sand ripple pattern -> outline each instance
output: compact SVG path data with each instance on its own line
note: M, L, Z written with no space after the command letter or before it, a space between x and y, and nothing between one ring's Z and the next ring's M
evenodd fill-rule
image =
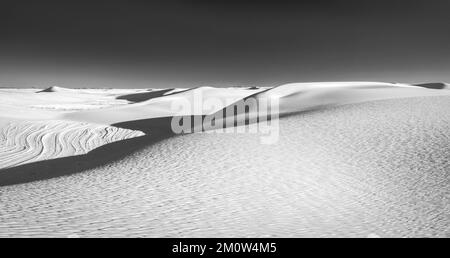
M8 122L8 123L0 128L0 168L8 168L33 162L85 154L94 149L106 144L143 135L141 132L94 124L63 121L45 121L39 122L17 121Z
M51 237L267 237L364 237L377 235L381 237L450 237L450 97L437 97L382 101L351 105L305 113L280 119L280 141L274 145L262 145L258 134L195 134L169 138L112 163L70 176L0 188L0 237L16 236Z

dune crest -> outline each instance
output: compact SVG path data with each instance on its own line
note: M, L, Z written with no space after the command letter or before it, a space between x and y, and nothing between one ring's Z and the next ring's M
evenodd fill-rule
M303 112L315 110L322 110L327 108L351 104L382 100L407 98L418 97L450 95L447 91L433 90L406 84L387 83L379 82L316 82L312 83L291 83L282 85L258 92L251 96L257 100L269 103L275 99L279 105L278 110L278 115L283 116ZM261 117L259 107L253 104L246 113L241 112L236 114L237 120L241 124L250 117ZM224 114L221 116L225 118L226 110L234 107L242 103L242 99L209 116L217 116L219 112ZM219 120L219 124L224 122Z
M36 92L39 93L47 93L64 92L73 92L77 90L67 88L63 88L58 86L53 86L48 88L47 88L43 90Z
M295 83L282 85L257 95L258 98L278 98L280 101L280 115L311 110L322 109L328 107L359 103L371 101L390 99L418 97L433 96L440 96L447 93L440 91L433 91L406 84L400 84L376 82L328 82L324 83Z

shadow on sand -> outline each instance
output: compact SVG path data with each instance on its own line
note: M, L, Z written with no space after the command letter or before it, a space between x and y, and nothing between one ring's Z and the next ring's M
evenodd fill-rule
M117 99L123 100L127 100L131 102L141 102L149 100L155 98L161 97L165 94L175 89L172 89L174 88L170 89L166 89L162 90L139 93L124 95L117 97Z
M20 184L49 179L79 173L97 167L105 165L113 161L119 160L133 153L151 145L171 137L175 135L172 130L172 122L175 117L164 117L142 120L130 121L111 125L113 126L126 129L143 131L147 135L139 137L108 144L91 151L84 155L74 156L42 161L26 164L11 168L0 169L0 187L4 186ZM194 131L194 128L202 125L196 124L196 121L203 121L206 116L190 116L191 122L191 130ZM226 116L225 108L218 112L223 112L223 116ZM236 126L237 120L230 126ZM251 122L245 119L245 125ZM205 130L202 126L200 130ZM235 109L235 115L237 114Z
M124 95L118 97L115 99L125 100L136 103L150 100L156 98L178 94L188 91L193 90L191 89L187 89L178 91L171 93L168 92L175 90L174 88L170 88L170 89L159 90L141 93L139 93Z
M426 83L422 84L415 84L415 86L424 87L424 88L433 89L444 89L448 86L446 84L442 83Z
M119 160L137 151L168 138L174 135L171 129L171 117L160 118L137 121L127 122L115 125L114 126L122 128L144 131L147 135L135 138L112 143L100 147L84 155L74 156L42 161L26 164L11 168L0 169L0 186L20 184L79 173L89 169L105 165L112 161Z
M74 156L42 161L26 164L11 168L0 169L0 187L4 186L20 184L49 179L79 173L94 168L105 165L111 162L119 160L135 152L176 135L172 131L171 125L173 117L163 117L150 119L125 122L112 125L113 126L126 129L137 130L144 132L147 135L131 139L124 140L108 144L95 149L84 155ZM194 121L199 118L203 120L204 116L191 116L191 120ZM191 128L194 129L194 122Z

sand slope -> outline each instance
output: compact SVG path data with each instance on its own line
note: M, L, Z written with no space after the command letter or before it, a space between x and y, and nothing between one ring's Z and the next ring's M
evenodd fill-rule
M251 90L246 88L224 88L200 87L188 90L178 91L145 101L121 107L99 110L94 110L64 114L60 119L65 119L79 121L85 121L108 124L115 124L130 121L177 116L187 116L211 114L224 108L228 105L237 101L264 90L264 89ZM204 108L202 101L213 98L217 99L220 104L219 106L210 108ZM187 103L191 105L191 109L181 110L180 103Z
M214 134L202 133L173 137L148 145L143 149L109 163L68 176L19 185L0 187L0 237L16 236L79 237L365 237L373 235L384 237L450 237L450 162L450 96L382 100L353 104L307 112L280 119L280 139L276 145L261 145L258 134ZM63 171L72 164L65 160L65 166L51 169Z
M131 138L142 136L141 132L128 130L107 126L84 123L51 120L38 122L36 121L32 122L19 120L4 119L0 118L0 169L7 168L33 162L85 154L94 149L106 144Z
M284 113L299 112L309 110L315 110L321 108L372 101L388 99L417 97L428 96L440 96L447 93L441 91L424 89L405 84L397 84L373 82L331 82L327 83L297 83L282 85L274 88L268 91L258 95L258 98L278 98L280 105L280 113Z
M282 85L261 91L256 93L252 96L256 101L270 106L271 103L277 103L277 108L274 113L282 116L314 110L322 110L328 108L345 105L381 100L419 97L444 96L450 96L450 91L431 89L424 87L418 87L406 84L399 84L375 82L321 82L319 83L294 83ZM232 109L241 110L236 113L237 123L242 124L256 120L252 118L263 118L267 116L265 112L261 112L260 105L250 105L247 113L244 109L236 109L238 105L246 104L244 100L240 100L213 114L208 117L223 117L223 119L216 119L217 123L229 126L225 120L227 116L227 109ZM208 126L203 128L209 129Z
M320 83L293 83L270 88L225 88L201 87L190 89L66 89L56 86L40 91L29 89L0 89L0 105L2 129L0 152L1 162L0 169L38 161L60 158L59 157L82 154L108 143L139 136L144 132L151 135L155 129L171 132L170 123L172 116L195 116L212 117L223 113L226 119L225 110L233 107L238 103L251 98L258 100L276 99L279 103L279 115L286 115L313 110L320 110L336 106L388 99L435 96L450 96L450 91L436 89L432 86L415 86L411 85L374 82L322 82ZM236 114L238 122L246 119L245 112ZM259 116L257 106L250 109L249 113ZM212 101L215 105L208 105Z
M41 93L31 89L0 89L0 236L77 236L210 237L364 237L375 234L388 237L449 236L449 200L450 92L447 85L435 84L418 86L375 82L335 82L331 83L294 83L271 88L221 88L203 87L191 89L145 90L103 90L50 88ZM260 134L222 133L205 133L176 136L170 134L170 122L173 116L183 115L210 118L251 97L260 100L275 99L280 103L279 140L273 145L260 144ZM179 113L177 109L181 103L201 104ZM203 106L208 99L218 100L219 105L209 108ZM245 120L244 112L236 115Z

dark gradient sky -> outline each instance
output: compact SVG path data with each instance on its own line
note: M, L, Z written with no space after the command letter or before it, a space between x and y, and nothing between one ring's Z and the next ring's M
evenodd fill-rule
M276 85L288 82L359 80L409 82L450 81L450 1L445 0L373 1L356 0L328 1L321 0L293 1L208 0L198 1L121 1L117 0L101 1L54 1L50 0L32 1L15 0L3 2L0 8L0 87L45 87L56 85L67 87L185 87L207 85L218 86L233 85Z

